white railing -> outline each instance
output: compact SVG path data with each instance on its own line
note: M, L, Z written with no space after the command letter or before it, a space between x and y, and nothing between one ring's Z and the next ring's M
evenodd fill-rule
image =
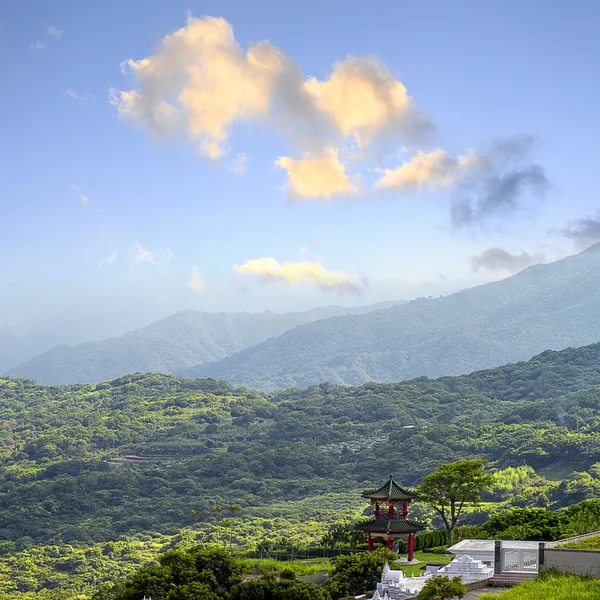
M572 537L545 543L545 548L555 548L556 546L568 543L573 543L581 541L595 537L600 537L600 532L594 532L590 533Z
M502 572L538 572L538 551L529 549L519 549L501 548L501 568Z

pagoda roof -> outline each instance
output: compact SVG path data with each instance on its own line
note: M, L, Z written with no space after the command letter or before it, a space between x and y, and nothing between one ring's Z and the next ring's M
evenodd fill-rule
M424 530L426 526L416 521L395 519L396 520L380 519L378 520L373 520L363 523L356 524L356 528L366 532L405 533L415 533Z
M387 482L381 487L377 489L372 489L364 490L362 497L377 500L411 500L416 498L416 494L413 492L402 487L396 482L394 480L391 474L388 482Z

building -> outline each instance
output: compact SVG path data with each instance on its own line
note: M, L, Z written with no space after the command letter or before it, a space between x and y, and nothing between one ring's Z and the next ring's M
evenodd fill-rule
M392 551L395 539L404 538L408 540L408 560L412 562L414 554L414 539L417 532L426 529L422 524L408 519L408 510L411 503L416 497L415 493L400 486L391 475L388 481L378 489L364 491L361 497L369 499L374 511L374 519L365 523L359 524L355 527L364 531L368 538L368 551L374 551L374 537L381 537L386 538L388 548Z
M481 561L489 566L493 566L495 559L495 540L465 539L448 548L448 552L455 554L457 559L463 556L468 556L476 560ZM519 551L531 551L537 554L539 542L535 541L520 541L512 540L504 542L504 545L512 550Z

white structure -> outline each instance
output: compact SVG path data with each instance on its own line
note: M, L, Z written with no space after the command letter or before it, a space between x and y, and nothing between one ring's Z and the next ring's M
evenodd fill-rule
M495 540L488 540L465 539L448 548L448 552L454 553L457 557L466 556L483 562L490 566L494 566ZM539 545L537 541L511 541L502 541L502 547L506 549L515 550L529 550L537 553Z
M420 592L435 571L429 570L422 576L416 576L406 577L402 570L392 570L387 562L383 570L380 583L377 584L377 589L371 600L400 600L413 597ZM453 560L450 564L437 570L437 574L449 577L460 576L462 581L466 584L491 578L493 574L493 568L468 556L463 556Z
M491 578L494 573L494 568L485 564L483 561L474 559L467 555L461 555L459 558L455 558L451 563L439 569L437 574L446 576L451 579L453 577L460 576L463 584L466 584Z
M406 577L401 570L392 570L387 563L384 567L380 583L377 584L377 589L371 600L400 600L404 598L414 597L423 587L430 576L429 575L414 577Z

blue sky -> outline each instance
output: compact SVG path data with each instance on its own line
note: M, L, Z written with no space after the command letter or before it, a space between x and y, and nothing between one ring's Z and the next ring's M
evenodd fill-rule
M52 311L149 303L166 312L189 306L209 310L294 310L332 303L355 304L442 293L505 276L533 262L557 259L597 240L596 158L600 124L596 114L600 99L597 63L600 45L595 29L600 13L597 2L309 2L296 3L238 2L27 2L4 2L0 8L0 75L3 80L0 195L4 217L0 245L0 277L6 303L52 306ZM160 101L172 102L189 80L170 86L155 78L145 85L138 66L120 68L126 59L161 61L160 42L171 33L194 26L188 15L201 20L206 15L222 18L230 25L243 54L262 39L295 64L305 81L314 77L321 95L317 135L305 140L306 122L294 108L276 115L282 96L270 96L268 110L256 109L263 97L225 124L218 158L206 158L198 149L213 126L214 105L200 136L190 134L192 119L206 109L195 99L194 114L177 109L184 122L170 137L152 135L152 124L118 93L136 91L149 102L149 86L162 84ZM393 115L374 130L341 131L347 102L326 105L327 83L335 71L342 77L352 55L361 74L376 68L403 85L415 108L399 126ZM314 168L324 166L331 150L344 171L339 181L310 182L309 190L325 184L324 197L307 197L295 189L292 170L274 165L280 156L297 162L315 156ZM527 174L522 194L485 204L483 198L490 185L515 172ZM422 168L416 180L400 166L437 151L444 152L435 172ZM410 136L405 125L417 114L431 124L429 135ZM466 224L453 221L451 209L467 196L472 216ZM497 149L502 140L515 140L521 150L505 159ZM470 152L482 160L468 171L459 160ZM376 187L386 168L394 185ZM235 80L219 91L227 102L236 84ZM244 173L234 173L240 155L245 156ZM185 63L170 55L166 70ZM267 257L276 261L275 266L256 262ZM184 59L196 67L201 59L193 56ZM343 87L350 96L359 88Z

